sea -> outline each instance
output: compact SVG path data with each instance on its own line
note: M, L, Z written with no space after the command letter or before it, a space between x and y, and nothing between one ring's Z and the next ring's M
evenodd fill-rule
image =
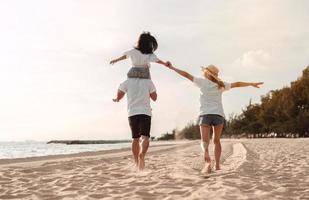
M44 141L25 141L23 142L0 142L0 159L9 159L20 158L35 157L51 155L56 155L71 154L85 152L89 152L105 150L109 150L127 148L131 146L130 142L121 143L105 144L87 144L79 145L73 144L75 145L57 144L48 144Z

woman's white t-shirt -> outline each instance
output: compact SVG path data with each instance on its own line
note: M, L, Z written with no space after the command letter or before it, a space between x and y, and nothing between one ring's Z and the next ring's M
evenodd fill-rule
M135 49L131 49L131 50L124 52L124 56L125 55L131 59L133 67L150 67L150 62L155 62L159 61L159 60L156 55L152 53L150 54L142 54L139 50Z
M205 78L199 78L195 77L194 76L193 81L196 86L200 88L200 115L212 114L216 114L225 117L223 109L222 100L222 94L223 92L228 90L231 88L231 84L229 83L224 82L225 88L219 89L218 88L217 84Z

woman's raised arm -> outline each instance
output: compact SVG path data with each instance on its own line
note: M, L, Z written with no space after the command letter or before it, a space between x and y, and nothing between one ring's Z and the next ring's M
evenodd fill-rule
M235 83L231 83L231 88L240 87L245 87L250 86L254 87L259 88L259 86L263 84L263 82L233 82Z
M193 76L187 72L176 68L172 65L171 64L169 68L173 70L180 75L188 79L193 82Z

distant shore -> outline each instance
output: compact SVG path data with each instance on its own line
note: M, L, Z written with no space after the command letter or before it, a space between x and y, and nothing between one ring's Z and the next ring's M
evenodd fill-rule
M131 140L50 140L52 141L48 141L47 144L65 144L69 145L78 144L109 144L124 143L131 142Z
M73 147L74 149L76 146L79 150L79 145L67 145L63 145L63 147L66 147L66 150L61 149L61 147L57 146L52 148L55 149L59 149L64 152L61 153L52 151L50 154L39 154L31 155L24 157L2 158L0 156L0 166L2 165L18 163L28 163L40 161L55 160L59 160L71 158L87 157L98 156L115 152L130 151L131 145L131 143L117 143L113 144L106 144L108 145L114 145L108 148L107 150L100 146L105 144L100 144L98 148L89 148L92 146L91 144L87 145L83 145L82 150L76 151L71 151ZM151 146L153 147L164 146L172 146L176 144L186 143L187 141L188 140L176 141L172 140L174 141L157 141L151 142ZM50 148L44 141L45 145L43 148L45 147ZM23 153L27 154L24 149ZM85 150L85 147L89 147L88 146L90 147ZM43 147L39 146L40 150ZM35 148L31 146L30 146L30 148ZM114 144L115 145L117 145L115 148ZM27 151L29 151L28 148Z

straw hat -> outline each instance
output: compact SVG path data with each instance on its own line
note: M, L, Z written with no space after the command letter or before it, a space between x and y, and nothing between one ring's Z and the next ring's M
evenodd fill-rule
M211 64L212 65L209 65L206 67L203 66L201 67L203 72L206 73L211 76L215 79L219 81L222 81L218 78L219 70L216 66Z

